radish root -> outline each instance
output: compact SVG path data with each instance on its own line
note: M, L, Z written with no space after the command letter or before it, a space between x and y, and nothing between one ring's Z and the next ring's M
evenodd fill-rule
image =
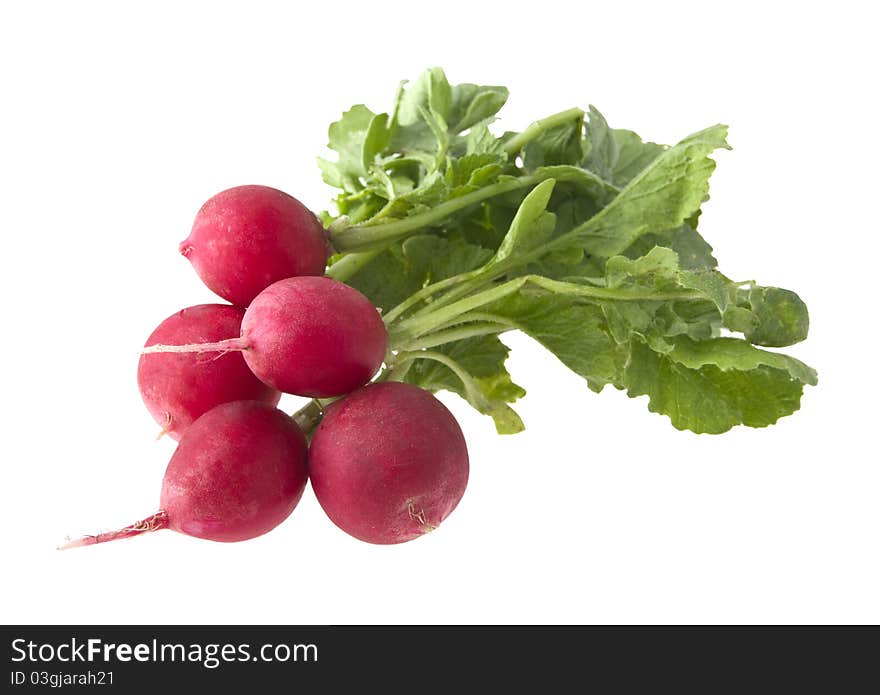
M167 528L168 524L167 514L162 510L153 515L124 528L95 535L88 535L75 539L69 540L57 549L62 550L127 538L145 533Z
M141 354L164 353L193 353L216 352L226 353L232 351L244 351L250 348L245 338L239 337L216 342L202 343L183 345L168 345L158 344L145 347L141 350Z

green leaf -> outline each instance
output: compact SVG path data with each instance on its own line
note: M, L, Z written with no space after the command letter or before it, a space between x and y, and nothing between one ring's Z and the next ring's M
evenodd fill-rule
M620 382L629 352L628 346L621 346L611 338L601 307L581 302L574 298L562 295L538 295L520 292L485 307L485 314L503 319L528 335L545 347L570 369L586 380L592 389L598 391L606 384Z
M502 171L504 162L504 157L497 154L487 153L468 154L458 158L449 158L445 174L450 198L468 193L495 182Z
M525 198L519 208L512 222L509 230L491 262L496 263L503 261L508 261L518 254L527 252L539 246L550 238L555 226L555 215L546 211L555 183L554 179L549 179L537 185Z
M591 171L573 165L555 165L553 166L543 166L536 169L534 174L554 178L559 183L571 183L583 194L587 195L593 201L598 201L603 204L612 198L620 191L616 188ZM585 221L582 217L579 222Z
M366 158L372 159L387 141L387 136L383 133L388 115L382 114L378 117L364 105L355 105L329 127L329 147L338 154L337 162L319 159L325 182L352 193L360 190L365 186L357 181L358 177L366 176L367 171Z
M817 385L817 372L802 362L785 354L758 349L743 340L732 338L719 338L714 340L697 342L684 340L678 342L670 356L677 362L691 368L697 368L707 365L714 365L723 370L752 370L764 366L787 372L788 376L804 384Z
M678 275L679 267L677 254L672 250L662 247L655 247L644 256L634 259L630 259L623 256L616 256L609 259L606 264L606 278L607 286L613 288L638 288L662 291L674 289L678 286Z
M450 138L446 121L446 117L451 106L452 90L441 68L432 68L424 72L411 84L402 83L397 96L390 128L392 135L387 149L421 162L428 174L437 169L449 145ZM420 185L417 179L415 185Z
M606 262L606 286L615 289L638 290L645 298L640 302L606 302L604 308L613 335L618 342L627 342L633 333L649 341L655 349L665 351L669 344L666 338L682 335L700 339L716 337L722 321L722 316L727 309L731 293L731 285L723 276L714 271L688 271L680 269L678 255L666 247L655 247L644 256L634 259L621 256L613 257ZM706 301L670 301L669 297L684 290L696 290Z
M522 420L516 411L504 402L500 400L490 400L487 408L484 413L493 419L497 433L503 435L516 434L524 430L525 426ZM477 380L482 383L484 380Z
M412 258L405 255L400 245L395 245L383 251L356 273L347 283L365 295L380 311L387 312L423 287L428 272L423 257Z
M390 137L390 132L388 128L388 115L384 113L373 116L368 126L365 134L361 153L363 169L365 173L369 171L373 165L375 160L383 151L388 144Z
M696 133L661 154L644 170L631 181L610 204L573 232L570 241L581 244L588 253L605 257L621 253L637 239L645 234L660 233L680 226L699 209L708 194L708 180L716 164L708 155L718 147L726 147L726 127L718 125Z
M453 132L459 133L491 118L501 109L508 99L509 93L507 88L498 86L480 86L466 83L453 86L451 92L451 107L447 116Z
M723 316L723 323L725 327L731 331L741 333L747 335L753 330L757 323L757 318L752 311L743 307L733 305L728 307Z
M801 362L787 356L760 350L741 340L725 338L696 342L681 337L670 352L661 355L640 341L633 342L632 357L625 372L624 385L631 397L648 395L650 411L667 415L676 429L687 429L699 433L721 433L741 424L753 427L767 426L799 409L804 384L816 384L815 372Z
M605 119L597 109L591 105L589 109L589 116L586 126L586 137L591 146L584 160L585 166L607 181L613 181L619 155L619 146L613 132L609 127Z
M405 126L414 124L421 120L424 112L432 110L441 117L445 119L449 112L452 102L452 90L442 68L436 67L425 71L399 95L399 99L396 111L397 121L401 126Z
M719 273L712 271L685 271L680 269L678 256L674 250L658 246L650 250L646 255L633 259L623 256L614 256L606 262L606 285L612 288L638 288L646 290L654 290L661 294L665 292L686 289L696 290L716 305L721 314L726 310L730 296L730 287L728 281Z
M583 120L580 116L575 120L549 129L543 132L537 137L526 144L522 151L523 167L527 172L531 172L540 167L558 165L572 165L579 164L584 157L582 140Z
M516 328L535 338L597 391L610 383L634 396L648 394L650 410L668 415L677 428L720 433L738 424L762 427L798 409L804 385L816 383L815 370L790 357L756 347L790 345L806 338L809 322L806 306L794 292L772 287L742 286L718 272L712 248L696 228L714 165L711 153L726 145L726 128L720 124L694 134L671 147L644 141L633 131L610 128L599 110L574 108L535 120L525 131L496 137L489 128L508 96L506 88L468 84L450 86L442 70L434 67L400 88L390 117L357 105L330 127L330 144L337 161L319 160L324 180L341 190L336 203L344 222L324 216L339 249L376 249L341 266L338 273L386 312L392 349L409 365L407 379L431 389L450 389L493 418L499 432L519 431L523 424L509 405L524 393L503 367L508 351L492 332ZM747 340L720 337L722 327L743 334Z
M643 142L639 136L632 131L623 129L611 129L602 115L595 107L590 106L589 119L586 125L586 136L590 146L584 159L584 165L602 178L618 187L623 187L652 163L667 147L650 142Z
M454 240L433 235L420 235L407 239L403 244L403 253L415 266L426 269L423 284L442 280L474 269L484 264L492 255L491 250L467 242L462 239Z
M490 153L499 155L504 153L503 146L500 140L493 135L489 129L489 119L479 122L472 126L469 133L464 138L465 154L481 154Z
M636 258L643 255L655 246L661 246L669 248L677 253L681 267L690 270L703 270L714 269L717 265L717 261L712 254L713 249L690 224L686 223L674 229L659 233L642 235L623 252L628 258Z
M619 187L623 187L655 160L667 147L650 142L643 142L637 134L630 130L614 129L612 135L616 148L616 160L610 173L612 182Z
M770 347L782 347L794 344L803 340L807 337L809 329L809 317L807 307L797 294L789 290L773 287L756 287L748 292L748 301L755 320L753 325L745 332L746 336L752 343Z
M448 343L437 349L453 361L471 377L472 384L479 390L474 394L456 373L448 366L432 359L417 359L406 373L406 381L431 391L447 390L460 395L479 411L492 417L499 434L512 434L523 430L524 426L518 415L507 404L515 401L525 395L525 391L513 382L504 365L510 350L496 337L492 335L459 340Z
M720 274L714 271L679 271L678 276L678 283L682 287L698 291L715 305L722 316L725 312L730 301L731 291L730 283Z
M407 239L403 243L390 246L362 268L347 282L368 297L375 306L386 312L401 303L428 283L444 279L476 268L484 264L492 254L490 250L468 243L463 239L450 239L433 235L418 235Z

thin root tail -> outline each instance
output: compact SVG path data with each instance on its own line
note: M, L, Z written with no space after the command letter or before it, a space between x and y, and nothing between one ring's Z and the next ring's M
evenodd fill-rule
M238 337L211 343L201 343L181 345L169 345L159 344L147 346L141 350L141 354L166 353L197 353L218 352L223 353L233 351L243 351L248 349L248 345L244 338Z
M69 539L57 549L61 550L82 547L95 544L128 538L168 527L168 518L166 512L160 511L123 529L92 535L83 536L75 539Z

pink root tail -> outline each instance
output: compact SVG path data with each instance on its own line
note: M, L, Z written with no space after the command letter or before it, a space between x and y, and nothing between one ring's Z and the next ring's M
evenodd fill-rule
M124 528L117 530L78 538L69 540L57 549L62 550L133 537L145 533L163 529L168 527L168 518L166 512L160 511L151 516Z
M249 346L244 338L238 337L217 342L180 345L167 345L159 344L147 346L141 350L141 354L162 353L194 353L217 352L242 351L247 350Z

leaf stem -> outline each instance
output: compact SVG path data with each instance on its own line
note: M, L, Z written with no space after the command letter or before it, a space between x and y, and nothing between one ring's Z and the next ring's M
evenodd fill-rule
M293 414L291 416L309 440L322 419L326 408L342 397L332 397L334 398L313 399Z
M581 108L571 108L553 115L537 120L520 133L514 136L504 144L504 149L509 156L517 153L529 142L548 130L576 119L582 119L585 113Z
M508 296L528 285L557 294L561 294L578 297L594 301L667 301L698 300L703 298L702 294L695 290L685 290L674 292L639 291L626 289L595 287L553 280L542 276L529 275L520 277L495 285L490 288L436 308L430 308L400 322L396 328L395 334L418 337L449 323L475 309Z
M456 361L443 353L427 350L421 350L410 352L398 352L398 359L401 363L408 362L418 359L429 359L441 363L452 371L462 382L469 401L480 409L487 408L488 404L485 397L469 372Z
M462 326L454 326L444 330L437 330L422 338L408 343L404 346L406 350L417 350L434 347L458 340L501 333L511 329L512 327L498 322L475 322Z
M291 416L306 436L308 439L320 423L323 416L323 408L317 399L313 399Z
M412 295L385 314L384 319L387 326L397 319L397 318L410 308L421 301L428 299L439 291L467 281L474 271L470 271L441 280L426 286Z
M333 247L339 252L360 251L381 247L403 238L418 230L438 224L456 212L492 197L531 186L551 177L544 173L514 178L509 176L495 183L472 192L446 201L423 213L386 223L357 225L331 232L330 237Z
M326 275L341 282L346 282L356 275L359 271L367 265L382 252L383 248L379 248L368 251L353 253L349 253L345 255L327 269Z

